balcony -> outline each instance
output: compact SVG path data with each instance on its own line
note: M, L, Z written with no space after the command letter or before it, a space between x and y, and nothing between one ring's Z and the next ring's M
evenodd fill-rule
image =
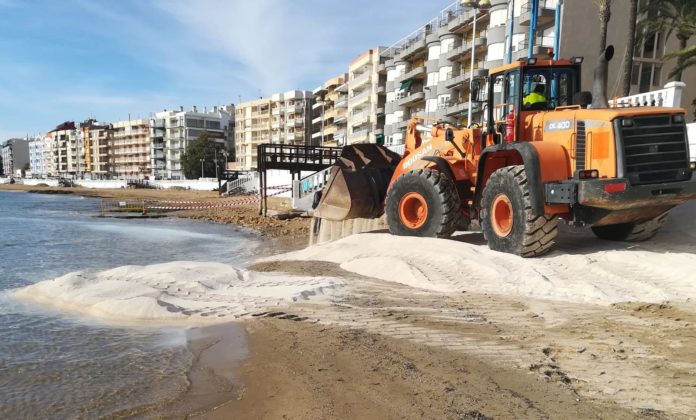
M343 115L336 115L334 118L334 124L339 124L343 123L347 121L347 117L344 113Z
M406 106L416 104L425 100L425 92L420 92L410 93L406 92L403 97L396 100L397 106Z
M400 51L399 57L402 59L408 59L426 51L426 41L424 37L423 38L416 40L412 43Z
M337 113L336 109L333 108L327 109L324 114L324 118L325 120L329 120L335 117Z
M459 46L447 52L444 56L447 60L452 61L456 61L461 59L465 57L470 53L471 47L471 43L465 42Z
M452 117L453 116L463 116L468 115L468 101L462 101L462 102L451 105L446 108L445 115ZM473 111L475 112L475 107Z
M350 142L353 143L357 143L366 141L369 133L369 129L362 129L364 130L355 131L348 136Z
M407 72L395 80L396 83L400 83L404 81L418 79L422 80L426 78L427 75L425 66L419 66Z
M378 72L378 74L382 75L387 73L386 66L383 62L382 64L379 64L377 72Z
M367 90L355 96L354 96L349 99L349 103L351 107L356 107L361 104L369 100L370 95L371 91Z
M300 103L295 103L297 104L287 105L286 109L286 113L289 114L300 113L304 111L304 105Z
M364 85L368 82L370 81L370 72L368 71L364 73L351 80L349 84L351 89L356 89Z
M348 102L347 103L347 98L339 98L334 104L334 108L347 108Z
M538 5L537 24L539 27L543 27L553 22L555 18L555 10L557 6L558 0L539 0ZM532 17L532 2L528 1L522 4L522 12L520 16L519 23L520 26L530 26Z
M321 122L324 118L322 116L318 116L320 117L315 118L312 120L312 124L317 124L321 123Z
M343 93L347 93L349 89L348 83L344 83L336 88L335 90L338 92Z
M273 108L271 113L273 114L271 115L280 115L283 110L283 108L279 107L275 107L277 108Z
M359 126L369 121L369 116L370 116L369 112L365 111L358 113L352 115L350 119L350 125L354 127Z
M451 89L463 86L467 83L470 77L469 71L446 79L443 84L447 89Z
M280 134L278 133L271 135L271 139L272 143L279 143L281 138Z

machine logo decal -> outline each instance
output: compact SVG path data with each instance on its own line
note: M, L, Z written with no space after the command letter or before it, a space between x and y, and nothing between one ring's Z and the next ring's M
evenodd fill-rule
M555 120L547 121L545 128L545 131L557 131L570 130L573 126L573 119L565 119L563 120Z
M432 144L430 144L422 150L406 160L403 164L403 169L406 169L422 157L429 153L432 149Z

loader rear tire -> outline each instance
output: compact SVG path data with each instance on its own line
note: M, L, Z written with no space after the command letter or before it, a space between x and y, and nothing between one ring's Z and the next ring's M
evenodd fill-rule
M608 240L617 241L638 242L648 240L655 236L664 225L667 219L668 211L656 217L645 221L610 225L593 227L591 228L593 232L598 238Z
M551 250L558 232L558 218L552 215L533 215L531 201L526 173L523 165L504 167L496 171L489 178L483 193L481 205L481 216L480 220L483 233L491 250L509 253L525 257L535 257L545 254Z
M405 173L396 179L388 191L385 202L387 223L392 234L402 236L412 236L446 238L450 236L456 229L461 217L461 203L455 187L449 177L437 171L428 169L420 169Z

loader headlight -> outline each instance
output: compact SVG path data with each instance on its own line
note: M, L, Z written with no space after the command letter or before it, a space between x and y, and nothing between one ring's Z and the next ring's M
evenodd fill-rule
M696 162L690 162L690 165L689 166L691 170L696 170Z
M622 127L632 127L634 123L632 119L628 118L624 118L621 123Z
M682 114L677 114L673 116L673 123L676 124L680 124L684 123L684 115Z

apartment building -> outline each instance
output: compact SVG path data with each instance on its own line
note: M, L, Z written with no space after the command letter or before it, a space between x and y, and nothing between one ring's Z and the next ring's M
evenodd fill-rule
M328 80L313 91L315 101L312 107L312 125L311 144L323 146L341 146L345 145L347 122L347 108L348 102L346 81L348 80L348 74L342 74Z
M29 167L29 142L25 139L14 138L6 141L0 148L0 156L2 157L3 167L3 175L10 177L15 176Z
M274 94L270 97L241 103L236 106L235 125L236 168L240 170L251 170L258 168L257 151L258 144L266 143L300 145L311 144L312 111L313 93L309 91L292 90L288 92Z
M88 119L79 124L78 135L78 145L82 146L79 151L83 154L84 162L84 170L82 176L89 179L107 179L111 177L110 149L113 135L113 130L111 124L100 122L93 119Z
M220 150L227 150L231 145L235 129L234 114L234 108L231 104L226 106L215 106L211 109L205 108L200 111L195 105L191 110L187 111L182 107L176 110L166 110L154 114L150 121L151 161L151 168L155 179L185 179L182 170L181 159L187 148L188 144L196 139L205 132Z
M44 152L47 156L48 172L50 176L54 176L73 177L84 172L85 165L83 149L84 145L81 143L76 124L72 121L66 121L47 133Z
M347 84L348 96L347 106L348 124L347 140L348 144L365 143L376 143L376 136L383 136L384 116L384 109L386 97L385 85L386 79L384 72L380 72L380 55L383 49L381 47L368 50L350 63L349 68L349 80Z
M466 7L459 0L441 11L439 15L414 32L382 52L383 66L379 69L387 74L386 88L387 92L385 126L386 144L402 144L405 129L409 119L416 114L464 125L468 122L470 79L487 75L487 70L503 64L506 57L506 45L508 37L507 21L509 9L513 4L505 0L492 0L489 8L482 9ZM513 60L526 57L528 32L530 1L514 1L513 14L515 18L512 41ZM541 35L536 42L535 54L540 54L547 47L553 47L553 12L557 0L541 0L537 34ZM483 109L473 102L471 112L473 122L481 122Z
M149 119L136 119L134 120L121 121L113 123L113 129L112 140L110 150L110 159L113 176L123 179L137 178L142 179L148 179L151 175L151 169L152 159L158 157L163 158L163 151L158 151L158 155L153 155L151 149Z
M29 155L29 162L32 178L41 178L47 176L47 168L45 156L45 143L44 136L37 135L35 136L27 136L26 140L28 141Z

